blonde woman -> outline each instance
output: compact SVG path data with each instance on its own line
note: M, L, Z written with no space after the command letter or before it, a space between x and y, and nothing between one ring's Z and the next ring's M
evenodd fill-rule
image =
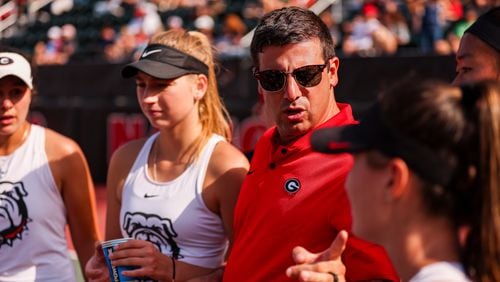
M199 32L171 30L154 36L138 61L128 65L122 70L124 78L135 77L138 102L145 116L158 132L149 138L130 142L115 152L111 159L107 181L108 203L106 230L106 239L129 237L136 239L120 245L111 258L114 265L136 266L134 270L122 272L125 276L163 281L180 281L213 273L222 265L232 234L233 209L238 195L240 186L248 170L248 161L240 151L229 143L231 135L227 112L223 106L216 87L212 48L207 38ZM91 281L108 281L108 273L101 253L98 248L86 271Z

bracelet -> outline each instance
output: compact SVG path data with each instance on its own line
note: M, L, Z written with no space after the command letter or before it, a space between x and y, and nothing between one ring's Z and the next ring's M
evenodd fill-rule
M172 280L170 281L175 282L176 272L176 268L175 259L172 255L171 259L172 261Z

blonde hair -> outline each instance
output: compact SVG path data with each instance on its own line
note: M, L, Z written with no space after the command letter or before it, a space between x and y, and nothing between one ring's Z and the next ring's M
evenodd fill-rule
M192 56L205 63L208 67L208 84L207 91L198 104L198 112L202 128L202 134L195 140L186 154L190 154L189 160L193 161L200 152L203 147L212 134L218 134L230 141L232 137L230 123L229 125L230 118L229 114L223 103L218 91L216 79L214 56L214 50L208 38L203 34L196 31L174 30L158 33L151 38L150 44L162 44L176 49Z

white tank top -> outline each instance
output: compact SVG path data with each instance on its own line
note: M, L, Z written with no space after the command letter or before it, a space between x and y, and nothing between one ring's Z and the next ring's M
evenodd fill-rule
M66 281L70 282L76 281L74 269L69 257L67 243L65 236L66 216L66 210L61 196L57 188L49 166L45 149L45 129L32 124L28 139L10 155L0 157L0 281Z
M188 263L202 267L213 268L220 266L223 262L227 244L222 221L219 216L208 209L201 195L206 172L209 161L216 144L225 139L218 135L212 135L203 149L199 158L195 161L179 176L173 180L161 183L153 180L147 173L147 161L153 144L159 133L156 133L147 140L139 153L127 178L123 190L120 217L120 224L123 236L149 241L155 244L162 253Z

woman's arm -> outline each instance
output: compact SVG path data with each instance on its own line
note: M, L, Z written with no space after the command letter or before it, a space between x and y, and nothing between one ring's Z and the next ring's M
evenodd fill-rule
M205 182L204 194L214 193L216 201L211 203L206 200L211 198L205 198L208 207L221 216L224 226L225 232L231 244L233 239L233 221L234 211L240 189L248 171L249 167L248 161L244 154L231 144L224 142L219 142L210 161L209 168ZM231 252L229 248L227 256Z
M132 141L117 149L113 154L109 163L106 187L107 191L106 229L105 236L106 240L122 238L121 229L119 224L119 220L122 198L123 187L129 172L137 156L145 141L144 139Z
M136 156L142 145L145 140L137 140L126 144L113 153L108 169L107 182L107 201L106 224L106 240L122 238L119 225L119 217L121 202L121 193L124 182ZM85 268L86 275L89 282L102 282L109 281L108 271L101 245L96 243L93 250L94 254L87 264Z
M208 208L220 216L223 222L225 232L230 244L225 257L229 255L233 238L233 219L234 211L241 186L245 178L249 168L248 160L237 148L230 144L225 142L219 142L216 147L210 161L206 176L204 183L203 198ZM214 270L208 275L193 278L188 282L212 282L221 281L224 269L223 266Z
M95 195L94 187L87 162L83 153L78 145L74 141L55 132L47 129L46 132L46 150L49 161L49 164L65 205L67 213L67 219L73 243L77 253L80 264L83 270L86 263L93 254L94 244L101 239L97 222Z

